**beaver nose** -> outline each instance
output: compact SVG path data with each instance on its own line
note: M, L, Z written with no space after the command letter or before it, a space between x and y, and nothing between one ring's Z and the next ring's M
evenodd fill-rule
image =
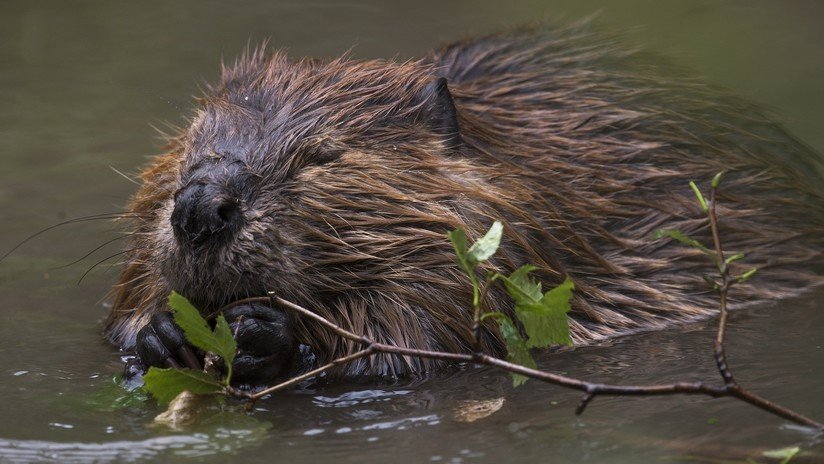
M228 241L237 231L240 227L242 222L242 213L240 200L228 194L216 185L200 182L187 185L175 194L175 204L171 219L174 233L179 243L197 246L206 244L219 245Z

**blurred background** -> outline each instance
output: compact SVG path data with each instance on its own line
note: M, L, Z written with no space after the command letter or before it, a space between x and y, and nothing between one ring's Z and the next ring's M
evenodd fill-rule
M33 233L67 219L120 211L136 186L117 171L132 175L162 148L155 128L184 123L202 83L216 78L221 60L232 60L245 46L265 40L298 56L332 57L351 49L355 58L403 58L415 57L444 42L542 20L562 25L596 13L596 22L701 74L709 81L766 106L801 140L824 153L824 2L813 0L640 0L376 1L120 2L8 1L0 2L0 255ZM100 340L100 322L108 311L104 297L117 272L114 259L97 267L78 285L81 276L97 262L121 250L122 240L107 245L80 263L61 268L119 235L110 221L90 221L59 227L30 241L0 262L0 447L0 461L35 460L219 459L229 451L252 461L274 455L300 462L320 453L343 462L373 460L472 462L528 461L557 455L564 462L647 462L669 456L680 462L693 451L709 454L738 450L738 457L756 455L760 448L799 444L821 454L820 438L734 403L682 398L648 400L598 399L582 419L571 415L578 396L535 383L513 391L505 375L481 369L405 385L344 386L328 391L297 391L263 404L255 419L267 424L265 428L221 424L189 433L172 433L147 426L156 411L151 404L126 409L95 406L88 401L120 371L120 354ZM820 386L823 379L821 292L773 310L767 307L735 315L731 355L739 373L765 392L821 419L824 414ZM701 325L625 339L545 359L542 366L610 381L654 381L702 373L713 379L709 351L711 325ZM472 396L507 398L507 407L484 421L468 427L448 419L459 401Z

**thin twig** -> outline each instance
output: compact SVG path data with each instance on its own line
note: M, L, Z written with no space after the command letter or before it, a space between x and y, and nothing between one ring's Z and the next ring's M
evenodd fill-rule
M284 389L320 374L338 365L345 364L350 362L370 355L374 353L374 349L371 346L347 356L338 358L320 367L263 390L256 392L249 397L250 400L254 401L263 397Z
M716 252L717 267L721 277L721 284L717 286L720 302L720 313L716 339L714 345L714 354L716 365L727 387L732 388L738 388L737 384L726 360L725 343L725 338L728 315L727 303L728 299L728 292L734 283L730 278L730 270L725 260L724 253L720 236L716 208L716 197L717 187L714 183L711 187L707 214L709 219L713 240Z
M477 304L474 305L474 310L472 328L473 353L482 353L481 336L481 332L482 328L481 319L482 306L486 300L486 296L491 285L492 281L488 278L482 287Z
M379 353L394 354L462 363L476 363L491 366L545 382L585 392L584 399L577 412L582 413L587 404L598 395L621 396L654 396L678 394L695 395L704 395L712 397L733 397L796 423L824 430L824 425L802 415L777 405L744 390L737 386L733 387L726 386L716 387L707 385L701 382L678 382L670 384L634 385L618 385L593 383L559 374L533 369L484 354L470 354L414 349L374 342L367 337L355 334L303 307L280 297L274 296L274 301L304 316L310 317L328 327L343 337L364 344L366 348L350 355L338 358L319 368L274 386L253 394L243 393L235 396L254 401L295 384L334 367L357 359ZM258 299L249 299L243 302L251 302L269 301L266 296Z

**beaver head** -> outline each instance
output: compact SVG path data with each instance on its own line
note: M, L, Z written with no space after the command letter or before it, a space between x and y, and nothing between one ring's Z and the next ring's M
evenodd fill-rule
M313 61L289 61L282 53L266 58L259 53L224 74L221 85L204 98L192 124L179 141L178 166L164 188L172 193L159 207L155 222L156 258L169 285L204 307L213 307L240 296L257 295L272 291L288 295L319 295L377 285L382 273L402 264L402 255L414 250L400 243L423 239L421 231L444 234L450 224L434 216L426 217L429 201L419 208L413 203L426 201L422 197L450 191L443 180L454 176L445 162L460 145L457 116L445 79L436 77L430 66L337 60L323 66Z

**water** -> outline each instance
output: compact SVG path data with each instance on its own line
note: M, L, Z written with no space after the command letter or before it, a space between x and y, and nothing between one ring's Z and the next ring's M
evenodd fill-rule
M115 171L133 174L159 147L154 126L182 123L201 78L215 78L221 56L230 59L246 44L267 37L295 55L333 56L353 47L357 57L410 57L442 42L544 17L576 19L600 10L600 21L706 75L708 79L777 110L793 133L824 153L824 30L820 27L824 6L815 1L683 1L625 0L603 4L591 1L375 2L249 2L231 7L221 2L128 3L4 2L0 7L0 250L6 250L30 233L66 219L119 210L136 186ZM158 410L150 403L115 409L107 392L118 391L110 379L121 370L120 354L100 339L101 320L108 311L104 297L118 270L105 263L78 281L96 261L118 252L118 240L78 264L60 269L118 234L109 222L94 221L57 228L23 246L0 265L0 462L144 460L225 462L227 454L246 461L313 462L319 458L339 462L707 462L691 455L735 460L758 456L763 449L798 446L813 454L809 461L824 459L823 438L735 401L700 398L597 398L582 417L573 416L578 394L532 381L513 390L506 375L490 369L465 368L437 378L394 384L354 384L287 392L261 403L252 415L221 414L181 433L149 425ZM766 305L732 315L729 355L741 382L768 397L820 420L824 417L823 291L799 299ZM715 380L710 353L713 323L707 322L541 357L540 367L600 381L639 383L684 379ZM488 401L504 398L503 408L486 418L468 424L455 419L467 400Z

